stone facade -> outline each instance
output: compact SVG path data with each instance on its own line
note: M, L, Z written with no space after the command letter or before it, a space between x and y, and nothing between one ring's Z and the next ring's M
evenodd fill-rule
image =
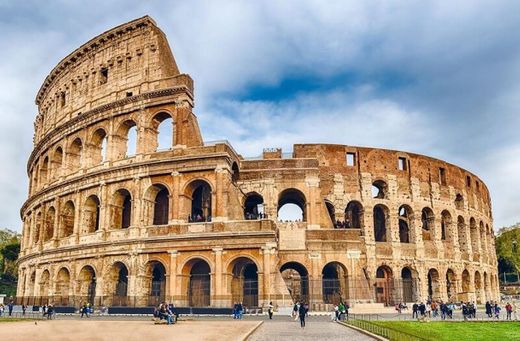
M352 146L315 144L295 145L291 157L285 157L279 149L265 150L261 159L242 158L227 142L204 144L194 112L193 82L189 75L179 72L165 36L150 17L144 17L109 30L75 50L54 68L35 97L39 112L35 122L34 149L27 164L30 179L29 198L22 207L23 237L19 268L18 296L30 303L47 302L76 305L88 299L95 304L146 306L165 299L179 306L229 307L233 301L244 300L248 306L260 306L271 300L280 305L291 305L293 299L305 299L320 310L340 299L356 302L378 302L387 304L430 298L448 300L498 300L497 269L489 192L478 176L440 160L404 152ZM293 204L301 211L301 218L294 221L279 221L278 212L283 206ZM172 135L167 149L159 149L158 134L165 125ZM135 152L129 153L132 129L136 133Z

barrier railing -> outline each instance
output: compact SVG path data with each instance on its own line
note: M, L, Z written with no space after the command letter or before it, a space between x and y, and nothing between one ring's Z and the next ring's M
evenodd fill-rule
M407 333L387 327L374 323L370 320L362 319L354 315L350 315L347 321L341 321L342 324L351 325L369 332L383 337L389 340L394 341L426 341L429 339L419 337L415 335Z

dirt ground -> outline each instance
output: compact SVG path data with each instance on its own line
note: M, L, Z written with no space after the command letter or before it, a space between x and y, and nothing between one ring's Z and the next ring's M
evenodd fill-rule
M154 325L152 321L103 321L91 319L93 320L67 320L37 321L36 325L34 321L12 322L0 323L0 334L9 339L23 341L28 340L93 341L104 340L115 341L122 340L127 341L138 340L142 341L159 340L205 340L209 341L216 340L244 340L248 333L260 324L260 321L181 321L174 325Z

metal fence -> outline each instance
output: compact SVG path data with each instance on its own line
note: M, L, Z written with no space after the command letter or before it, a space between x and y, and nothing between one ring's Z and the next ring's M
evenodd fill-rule
M341 323L353 326L383 337L388 339L392 341L422 341L426 341L429 339L424 338L411 334L391 328L375 323L369 319L365 319L355 315L350 315L348 320L339 323Z

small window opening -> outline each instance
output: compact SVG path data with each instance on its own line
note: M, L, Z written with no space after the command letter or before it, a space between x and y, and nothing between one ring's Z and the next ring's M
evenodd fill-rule
M108 68L102 68L100 72L100 84L106 84L108 80Z
M407 169L407 159L403 157L399 157L398 160L398 169L401 171L406 171Z
M347 166L354 166L355 164L355 153L352 153L348 152L350 153L346 153L346 162Z
M132 97L133 96L133 92L126 92L126 97Z
M476 182L476 187L477 193L480 189L480 184L477 180Z
M66 96L65 92L61 92L60 95L60 105L61 107L65 106L66 102Z
M445 168L440 167L439 169L439 173L440 183L442 185L446 185L446 172Z
M466 176L466 183L467 187L471 187L471 178L470 176Z

